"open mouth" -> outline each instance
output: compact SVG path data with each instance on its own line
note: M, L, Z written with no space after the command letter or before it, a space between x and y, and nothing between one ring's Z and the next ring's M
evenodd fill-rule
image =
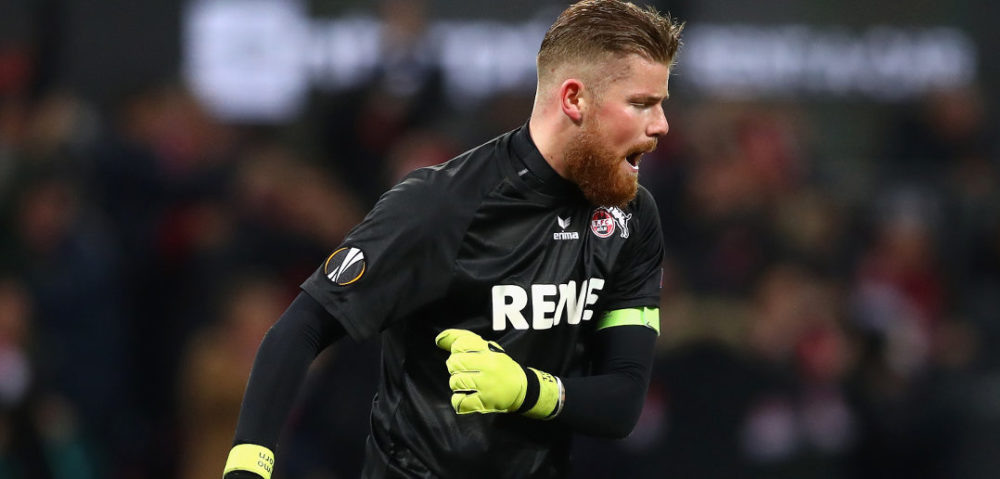
M635 152L626 156L626 160L634 170L638 170L639 166L638 166L642 156L642 152Z

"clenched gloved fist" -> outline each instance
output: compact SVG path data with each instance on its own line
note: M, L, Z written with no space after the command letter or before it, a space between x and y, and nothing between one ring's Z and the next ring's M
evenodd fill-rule
M532 368L525 368L508 356L500 345L493 341L487 341L471 331L456 329L446 329L435 338L437 346L451 353L446 363L450 376L449 385L453 392L451 400L452 407L458 414L481 413L499 413L516 412L535 419L550 419L558 413L562 402L562 385L557 376Z

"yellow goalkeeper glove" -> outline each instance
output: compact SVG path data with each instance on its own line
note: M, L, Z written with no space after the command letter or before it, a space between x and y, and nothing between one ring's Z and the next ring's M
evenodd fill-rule
M224 479L270 479L274 464L274 454L269 448L252 444L239 444L232 448L228 457L224 471Z
M437 346L451 353L446 362L450 375L449 385L453 392L451 400L452 407L458 414L481 413L516 412L535 419L551 419L557 415L562 406L562 385L558 377L536 369L523 367L507 355L499 344L493 341L488 342L470 330L448 329L439 334L435 340Z

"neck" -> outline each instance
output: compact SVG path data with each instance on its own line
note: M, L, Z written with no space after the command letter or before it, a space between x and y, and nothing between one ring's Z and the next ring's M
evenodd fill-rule
M540 112L536 105L528 124L529 132L534 143L547 163L563 178L567 178L564 156L564 152L567 146L567 139L571 137L570 132L561 127L558 121L545 117L544 112Z

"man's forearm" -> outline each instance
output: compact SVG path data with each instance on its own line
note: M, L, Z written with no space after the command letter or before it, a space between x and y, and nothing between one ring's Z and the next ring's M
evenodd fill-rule
M595 338L595 358L592 376L562 378L565 394L564 406L556 420L577 432L598 436L620 438L627 436L635 426L643 406L651 372L656 338L656 331L642 326L620 326L598 331Z
M235 436L235 444L254 444L274 449L280 432L302 384L309 366L319 352L345 334L342 326L324 310L322 306L305 293L300 294L265 336L258 350L244 396Z

